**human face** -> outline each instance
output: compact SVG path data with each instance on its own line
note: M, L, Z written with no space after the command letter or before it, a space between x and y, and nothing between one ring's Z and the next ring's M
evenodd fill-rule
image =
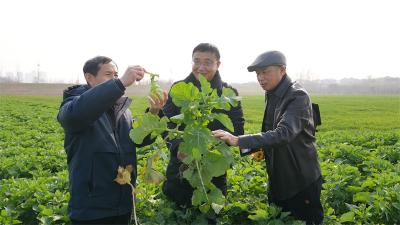
M194 52L192 59L192 71L197 80L198 78L199 80L199 74L200 74L204 75L207 80L211 81L215 75L219 67L220 63L215 54L210 52Z
M111 79L115 79L118 78L118 70L115 64L111 62L106 64L101 64L100 67L99 71L98 71L96 76L90 73L86 73L85 76L86 80L89 85L93 87L95 86Z
M266 91L270 91L274 89L279 83L286 72L286 70L284 66L268 66L268 67L261 69L256 69L257 79L261 87Z

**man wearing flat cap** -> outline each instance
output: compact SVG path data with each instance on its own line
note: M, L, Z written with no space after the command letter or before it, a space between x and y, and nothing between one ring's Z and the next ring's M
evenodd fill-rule
M289 212L297 219L305 221L309 224L321 224L323 219L323 210L320 200L320 196L322 185L322 178L316 150L315 137L315 128L311 100L306 90L296 82L292 82L286 72L286 58L280 51L268 51L258 56L254 62L247 68L249 72L256 71L258 82L266 92L266 104L261 133L235 136L225 131L219 130L213 131L213 135L225 141L232 146L239 146L242 157L260 149L264 152L269 179L268 202L274 204Z

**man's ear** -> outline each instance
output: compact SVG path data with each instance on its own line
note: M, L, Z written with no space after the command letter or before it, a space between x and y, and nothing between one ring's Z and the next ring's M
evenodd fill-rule
M85 73L84 76L87 83L92 86L93 81L94 77L95 76L90 73Z
M282 73L282 75L286 74L286 67L285 66L281 66L280 68Z

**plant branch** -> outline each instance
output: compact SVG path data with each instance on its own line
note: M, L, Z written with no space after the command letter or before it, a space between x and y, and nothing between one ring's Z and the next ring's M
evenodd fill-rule
M200 169L198 162L198 160L195 160L196 165L198 172L199 176L202 186L204 193L206 197L207 201L209 201L207 193L205 187L202 177Z
M132 192L132 197L133 209L134 217L135 225L138 225L136 213L135 197L135 189L133 185L129 182L128 184L130 185Z

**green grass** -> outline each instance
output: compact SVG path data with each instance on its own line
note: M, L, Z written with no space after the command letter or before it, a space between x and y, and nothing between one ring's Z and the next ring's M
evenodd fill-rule
M320 109L322 118L322 125L319 130L324 131L352 129L386 130L399 129L400 127L400 96L316 96L311 99L320 105Z
M312 96L312 101L319 104L322 118L322 125L317 129L321 132L336 130L362 129L379 130L385 130L400 129L400 96ZM242 105L246 122L245 127L246 133L250 133L259 132L264 111L264 96L242 96ZM62 97L20 97L0 96L0 107L7 111L7 105L11 102L16 102L22 105L46 104L53 108L58 107ZM142 96L130 96L133 100L132 104L130 108L132 112L133 116L141 115L148 106L147 98Z
M318 129L320 132L336 130L366 129L375 130L385 130L400 129L400 96L312 96L312 101L319 104L322 120L322 125ZM246 123L245 128L247 132L258 132L261 127L261 123L264 111L264 96L244 96L242 101Z

